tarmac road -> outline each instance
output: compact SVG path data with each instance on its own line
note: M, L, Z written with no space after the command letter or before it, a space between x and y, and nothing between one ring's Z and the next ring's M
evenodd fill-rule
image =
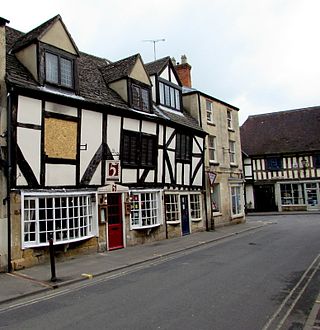
M164 259L142 265L139 269L131 272L120 272L116 275L94 282L87 286L58 292L35 301L31 299L20 306L0 312L0 328L17 329L75 329L207 329L276 329L279 325L286 329L302 329L319 289L320 216L311 214L256 218L273 223L254 231L250 231L201 246L184 253L179 253Z

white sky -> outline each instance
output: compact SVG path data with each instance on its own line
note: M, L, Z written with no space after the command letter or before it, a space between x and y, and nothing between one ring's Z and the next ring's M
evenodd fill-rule
M142 40L166 38L165 42L156 43L157 58L168 56L175 57L179 63L181 55L185 54L192 69L192 86L217 98L240 108L240 124L244 121L249 115L320 105L319 79L320 75L320 44L319 40L320 22L320 0L134 0L52 0L10 0L1 5L0 16L11 21L9 26L27 32L57 14L61 15L63 20L79 49L88 53L115 61L137 53L141 54L145 63L154 60L153 44Z

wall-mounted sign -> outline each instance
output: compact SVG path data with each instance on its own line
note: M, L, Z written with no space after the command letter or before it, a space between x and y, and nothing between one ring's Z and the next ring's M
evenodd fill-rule
M120 161L118 160L107 160L106 177L107 180L110 181L119 181L120 177Z
M209 180L211 186L213 186L214 182L216 178L217 174L213 172L208 172L208 176Z

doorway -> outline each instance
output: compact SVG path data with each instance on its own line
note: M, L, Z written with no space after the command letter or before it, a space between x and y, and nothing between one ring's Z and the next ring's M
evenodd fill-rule
M107 208L108 230L108 249L111 250L122 248L124 247L123 240L123 232L122 209L122 199L120 193L108 193L107 196Z
M275 196L274 185L266 184L262 184L264 185L258 185L254 186L255 209L255 211L260 212L278 211L275 202Z
M181 217L182 231L182 235L186 235L190 234L189 212L188 201L188 196L186 195L182 195L180 196L181 210Z

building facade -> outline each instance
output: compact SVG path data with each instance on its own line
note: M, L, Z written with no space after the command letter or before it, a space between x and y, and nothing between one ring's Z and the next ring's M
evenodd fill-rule
M311 211L320 209L320 133L319 129L320 117L320 107L307 108L250 116L241 128L241 137L243 153L244 170L246 183L246 205L248 211Z
M139 54L115 62L80 52L61 18L58 14L53 18L25 34L6 25L8 21L0 19L0 41L4 46L0 55L1 101L1 183L4 187L1 198L5 201L1 209L0 236L0 270L17 269L45 261L48 257L48 239L52 238L58 254L64 257L80 253L111 250L145 242L180 236L207 228L204 193L204 153L206 133L192 116L184 110L182 99L182 84L169 57L146 65Z
M245 221L244 196L244 186L240 137L238 114L238 108L193 88L191 84L191 66L187 62L186 56L181 56L181 62L175 66L183 84L183 102L186 109L193 117L197 119L198 123L208 134L205 140L205 171L207 210L207 215L210 220L210 224L211 228L218 226L241 222Z

